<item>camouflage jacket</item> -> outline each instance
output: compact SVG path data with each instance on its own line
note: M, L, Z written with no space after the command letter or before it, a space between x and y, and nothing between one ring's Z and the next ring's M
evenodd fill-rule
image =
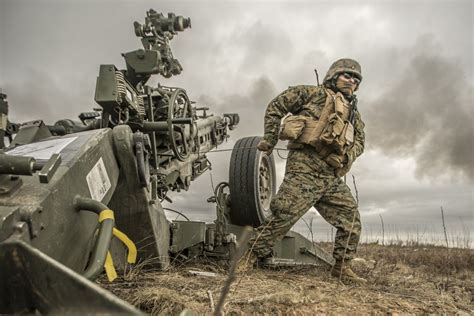
M309 115L318 120L325 104L327 95L322 86L301 85L288 88L271 101L267 108L264 119L264 139L273 146L277 144L280 126L282 118L289 113L297 115L300 114ZM364 128L365 125L361 118L360 113L356 110L354 125L354 143L347 155L351 163L363 153L365 139Z

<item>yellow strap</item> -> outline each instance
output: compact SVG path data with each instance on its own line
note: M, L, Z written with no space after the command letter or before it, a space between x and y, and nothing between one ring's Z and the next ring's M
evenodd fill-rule
M97 221L101 222L106 219L113 219L114 221L114 212L112 210L108 209L104 210L99 213L99 220Z
M114 281L117 277L117 273L115 269L110 251L108 251L107 254L104 266L109 282L110 282Z
M126 245L128 249L128 253L127 258L128 263L135 263L137 256L137 249L134 243L123 233L114 227L113 230L113 235L117 237L120 240ZM109 282L111 282L117 278L117 273L114 266L112 256L108 250L104 266ZM100 212L98 221L101 222L107 219L114 219L114 213L111 209L107 209Z
M115 228L113 228L113 235L117 237L120 240L127 246L128 250L128 254L127 259L128 263L134 263L136 262L137 254L137 249L135 245L132 240L131 240L122 232Z

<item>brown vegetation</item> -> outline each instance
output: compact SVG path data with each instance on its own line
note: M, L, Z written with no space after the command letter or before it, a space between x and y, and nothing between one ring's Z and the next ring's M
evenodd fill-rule
M402 246L382 246L374 244L360 245L359 257L365 258L354 261L354 269L370 281L365 285L345 285L330 277L328 268L320 267L298 267L282 269L258 269L239 275L230 290L224 308L225 314L306 314L325 313L338 314L367 313L382 314L391 313L413 313L474 314L474 250L420 245ZM102 285L118 296L130 302L145 312L155 315L160 314L178 314L186 308L201 314L212 314L211 297L217 302L226 278L226 271L214 262L189 262L179 267L173 267L168 272L135 270L111 284L105 283L105 279L101 280ZM214 272L216 277L191 275L188 270L196 270Z

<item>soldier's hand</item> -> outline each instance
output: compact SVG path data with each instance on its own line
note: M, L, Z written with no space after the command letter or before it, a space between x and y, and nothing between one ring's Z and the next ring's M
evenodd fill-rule
M339 178L340 178L346 175L349 171L351 167L354 160L353 155L353 154L349 152L350 153L346 153L344 157L344 160L341 167L336 169L335 172L335 176Z
M262 139L257 146L257 148L258 150L263 152L268 156L270 156L273 150L273 146L265 140Z
M342 163L343 157L337 154L332 153L327 157L325 158L325 162L329 164L331 166L335 168L341 168L343 164Z

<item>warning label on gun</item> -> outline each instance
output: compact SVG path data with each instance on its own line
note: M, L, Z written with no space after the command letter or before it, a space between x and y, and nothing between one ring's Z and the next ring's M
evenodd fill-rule
M13 149L6 152L6 154L13 155L27 156L32 157L39 160L45 160L49 159L52 155L56 153L60 153L65 147L78 138L76 137L71 137L67 138L63 138L44 141L23 145L16 147Z
M111 183L106 170L102 157L101 157L91 170L87 175L86 178L91 196L92 199L99 201L101 201L105 195L111 187Z

